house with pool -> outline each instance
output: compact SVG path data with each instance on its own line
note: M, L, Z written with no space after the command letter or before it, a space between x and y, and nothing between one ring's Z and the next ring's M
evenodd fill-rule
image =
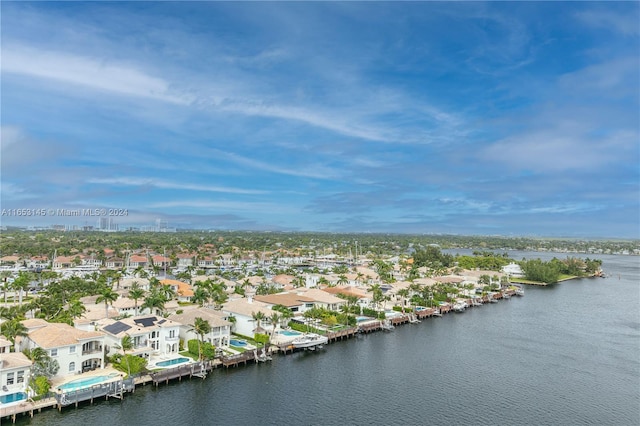
M216 311L209 308L200 307L191 309L185 308L182 314L176 314L169 316L169 319L180 324L179 333L181 339L185 342L194 339L200 338L193 330L193 325L197 317L201 318L209 323L211 327L211 332L204 336L204 340L210 343L216 347L228 346L231 336L231 329L232 323L227 320L228 316L220 311Z
M17 349L21 352L26 349L32 349L39 347L47 351L48 355L59 363L60 367L56 377L64 377L104 367L104 354L105 334L99 331L92 331L82 330L63 323L52 323L39 319L29 319L22 322L28 330L28 335L16 340Z
M110 356L121 351L117 348L121 343L123 337L127 335L131 337L133 348L131 354L149 359L153 357L164 357L176 355L179 351L179 340L180 324L168 319L152 315L125 318L120 320L106 319L99 321L97 326L105 335L106 353Z
M26 398L32 363L25 355L20 352L8 352L12 342L0 337L0 368L0 408L9 403L20 401Z
M236 318L234 326L235 333L251 337L258 332L263 333L266 331L260 326L263 324L255 324L253 317L253 313L262 312L265 317L269 317L273 312L268 304L255 300L251 297L246 298L241 298L229 301L224 304L221 311L227 316L231 315Z

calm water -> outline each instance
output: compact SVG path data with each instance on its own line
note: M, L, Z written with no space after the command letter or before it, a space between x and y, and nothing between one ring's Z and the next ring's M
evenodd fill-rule
M392 333L377 333L327 346L324 351L275 357L273 363L213 372L206 380L194 379L166 386L140 388L123 401L103 402L95 405L41 413L31 420L24 418L21 424L48 425L109 425L208 424L234 425L257 424L342 425L451 424L496 425L549 424L640 425L640 258L599 255L610 278L571 281L547 288L527 287L525 297L471 309L462 314L451 314L396 328ZM512 253L517 258L531 255Z

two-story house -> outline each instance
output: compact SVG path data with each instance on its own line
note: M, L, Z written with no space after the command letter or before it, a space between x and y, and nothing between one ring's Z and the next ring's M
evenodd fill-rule
M180 324L168 319L152 315L126 318L117 321L111 320L104 320L100 322L99 329L103 331L106 335L107 355L112 355L120 352L119 346L121 345L123 336L130 336L133 346L131 354L147 358L158 356L163 357L179 353L179 344Z
M0 397L10 398L7 396L17 394L26 393L28 385L32 363L25 355L20 352L10 352L11 342L0 335ZM13 399L19 399L14 397Z
M211 327L210 332L203 336L205 341L214 345L215 347L228 346L231 333L231 327L232 323L227 320L228 315L208 308L198 308L194 309L186 309L183 313L172 315L168 318L180 324L180 337L185 342L194 339L199 340L200 336L193 331L193 326L197 317L207 321Z
M51 358L57 361L60 367L56 377L63 377L98 368L104 368L104 348L105 336L103 332L81 330L64 323L49 323L43 320L31 319L22 322L28 330L28 334L17 343L19 351L39 347L45 350Z

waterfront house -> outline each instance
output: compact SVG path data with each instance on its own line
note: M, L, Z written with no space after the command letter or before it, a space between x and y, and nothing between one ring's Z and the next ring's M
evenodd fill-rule
M259 295L254 297L255 300L262 302L272 307L276 305L281 305L290 309L295 314L301 314L310 309L314 308L314 299L301 294L295 291L288 292L265 295Z
M155 255L151 257L153 265L159 267L163 268L165 267L169 267L171 263L171 259L162 255Z
M100 321L98 326L100 330L104 332L106 336L107 354L112 355L119 352L118 346L121 344L122 338L126 335L130 335L133 346L132 354L147 358L151 356L165 356L179 353L179 332L180 324L164 318L152 315L150 316L141 316L125 318L120 320L104 320Z
M502 272L506 274L511 277L517 278L521 278L524 277L524 273L520 266L514 262L502 267Z
M179 254L175 257L177 257L177 267L180 268L184 268L189 267L194 265L194 262L195 254Z
M20 261L20 256L10 255L9 256L5 256L1 258L0 259L0 265L13 266L17 265Z
M204 258L199 259L197 263L199 268L212 268L216 267L216 259L213 259L215 258L208 256L202 257Z
M146 268L148 265L148 261L147 256L143 255L132 255L129 257L128 268L133 268L133 269L141 267L142 268Z
M346 301L330 293L323 290L314 288L308 289L299 289L298 294L302 295L309 299L313 301L314 307L318 308L322 308L334 311L339 311L342 306L346 304Z
M228 315L222 313L208 308L199 308L186 309L180 314L169 315L169 319L180 324L180 338L185 342L194 339L199 340L200 336L193 331L193 325L198 317L208 322L211 327L211 331L204 336L204 341L208 342L217 347L228 346L231 334L231 329L232 323L227 320Z
M28 330L28 335L16 341L19 350L32 349L39 347L47 351L48 355L59 363L60 369L55 377L63 377L98 368L104 368L104 346L105 336L103 332L81 330L64 323L51 323L38 319L29 319L22 322Z
M110 258L105 261L105 267L109 269L119 269L123 268L124 264L124 260L120 258L117 258L113 257L115 258Z
M233 315L236 319L234 327L236 333L247 336L253 337L256 332L265 333L261 326L264 324L255 324L253 317L253 313L262 312L265 317L269 317L273 312L270 308L269 304L255 300L251 297L247 298L242 298L228 301L224 304L221 311L228 316Z
M53 266L52 264L53 269L59 269L70 268L74 266L74 262L76 263L81 262L80 257L78 256L57 256L53 261Z
M27 391L30 375L32 363L22 352L9 352L8 350L5 352L0 352L0 397Z

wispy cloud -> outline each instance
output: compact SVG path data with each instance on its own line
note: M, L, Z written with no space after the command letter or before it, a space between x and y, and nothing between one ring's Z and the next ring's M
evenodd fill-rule
M162 189L172 189L192 191L211 192L238 194L266 194L270 191L226 187L211 185L200 185L186 182L184 183L167 181L156 178L154 178L120 177L122 178L94 178L89 180L88 183L95 184L100 184L114 186L133 186L152 187Z
M99 59L94 57L76 55L65 52L59 52L44 50L33 46L8 44L3 46L2 53L3 58L1 66L3 72L54 80L70 84L121 95L140 97L180 104L188 104L191 100L171 93L168 82L160 78L149 75L133 67L111 62L108 58Z

